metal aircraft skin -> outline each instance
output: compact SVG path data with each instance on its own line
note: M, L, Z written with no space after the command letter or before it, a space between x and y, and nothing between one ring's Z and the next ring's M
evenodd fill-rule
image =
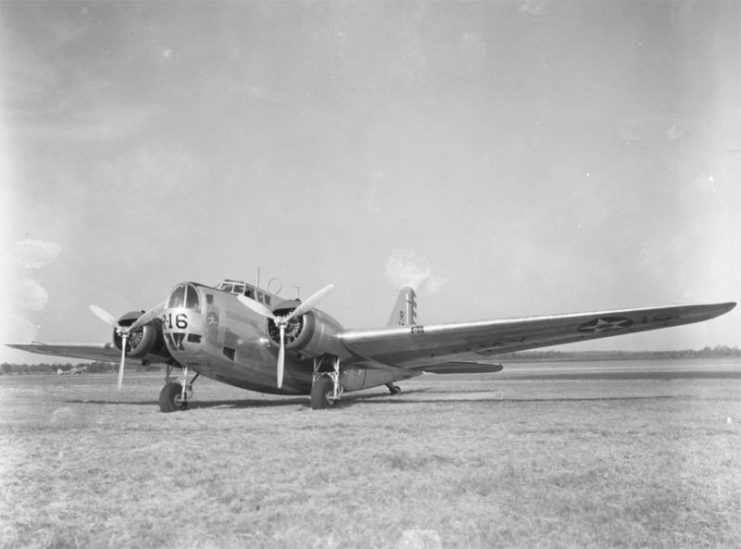
M166 363L165 385L160 394L160 410L167 412L185 409L192 392L192 384L199 375L252 391L289 395L311 395L312 408L331 407L346 392L386 385L393 394L400 392L395 382L429 372L442 374L501 371L502 366L488 361L498 354L682 325L711 319L734 309L736 302L633 309L500 320L424 325L416 322L416 297L412 288L401 289L387 326L377 329L349 330L316 306L334 287L330 284L303 301L287 300L243 282L228 279L215 287L188 281L177 285L166 300L145 312L131 312L118 319L92 304L91 311L114 328L113 342L101 345L79 345L13 344L9 346L29 352L109 362L119 362L119 385L120 389L126 357L141 360L143 364ZM180 369L179 380L169 377L174 367Z

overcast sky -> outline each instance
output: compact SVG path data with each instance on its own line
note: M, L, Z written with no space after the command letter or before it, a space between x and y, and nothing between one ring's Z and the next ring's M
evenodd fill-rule
M399 284L414 282L418 287L420 320L430 323L672 304L739 300L741 291L741 5L737 2L569 2L525 1L476 3L26 2L0 4L2 121L3 324L0 341L105 341L111 333L87 308L92 302L116 314L151 307L183 279L213 284L224 278L281 278L284 297L305 296L331 282L338 288L321 306L350 328L385 324ZM741 315L737 312L701 325L595 342L581 348L652 349L741 345ZM0 360L33 358L1 347Z

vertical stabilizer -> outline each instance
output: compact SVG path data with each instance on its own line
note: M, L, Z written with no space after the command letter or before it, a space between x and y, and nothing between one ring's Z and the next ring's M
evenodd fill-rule
M403 326L416 324L417 321L416 316L416 294L411 287L403 287L400 292L397 299L388 322L387 326Z

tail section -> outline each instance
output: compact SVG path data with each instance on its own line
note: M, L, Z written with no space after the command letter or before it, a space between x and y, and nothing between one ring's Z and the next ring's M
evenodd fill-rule
M417 305L416 298L416 294L411 287L404 287L401 290L396 301L387 325L390 326L403 326L416 324L417 320L417 313L416 309Z

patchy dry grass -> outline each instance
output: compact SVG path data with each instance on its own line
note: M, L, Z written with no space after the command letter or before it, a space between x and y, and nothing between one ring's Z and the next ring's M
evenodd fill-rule
M116 393L113 375L0 377L0 536L2 547L418 547L684 547L741 547L741 381L736 379L549 381L468 376L418 378L402 384L405 392L393 398L378 388L351 399L338 410L310 411L307 399L262 396L199 379L196 385L197 403L186 413L160 414L155 401L162 381L155 375L130 375L121 393Z

